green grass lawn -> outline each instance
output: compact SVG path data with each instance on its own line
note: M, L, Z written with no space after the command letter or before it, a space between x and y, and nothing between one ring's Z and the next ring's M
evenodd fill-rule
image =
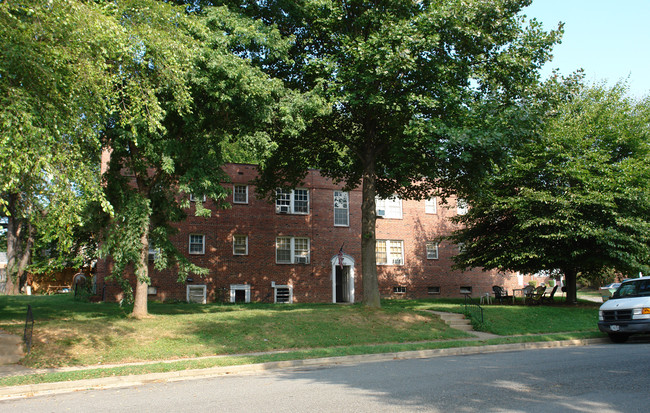
M601 337L596 325L599 304L584 302L577 306L564 306L557 303L551 306L492 305L483 307L485 320L483 324L475 324L475 329L505 336L483 341L467 341L469 334L448 327L439 317L422 310L431 310L463 313L463 300L442 299L432 300L398 300L384 301L380 310L366 309L359 305L311 304L274 305L270 304L221 305L149 303L151 318L140 320L129 319L131 308L108 303L90 303L75 301L69 293L52 296L0 296L0 329L21 335L23 331L27 306L31 305L35 320L32 351L21 363L30 367L91 366L84 371L59 372L0 378L0 386L84 379L276 361L481 345ZM99 368L93 366L126 363L152 360L154 364ZM220 358L190 359L194 357L224 355ZM156 360L179 360L173 363L155 363Z
M359 305L303 304L282 305L264 304L229 305L219 304L198 305L181 303L173 304L149 303L151 318L140 320L128 318L131 308L108 303L89 303L76 301L68 294L52 296L0 296L0 328L19 335L23 332L27 305L32 305L35 320L32 352L21 362L28 367L89 366L116 363L178 359L174 364L158 363L142 366L130 366L1 378L0 386L190 369L285 360L495 344L600 337L596 323L599 304L584 302L577 306L564 306L557 303L551 306L526 307L518 305L499 305L483 306L485 323L475 325L475 329L507 336L480 342L467 340L468 334L448 327L438 317L422 310L463 312L462 300L385 300L380 310L366 309ZM223 358L183 360L192 357L230 355Z
M557 300L553 305L530 306L518 305L489 305L483 306L484 324L473 323L475 330L488 332L499 335L520 335L545 334L571 332L597 332L598 309L601 304L584 301L580 301L578 306L568 306ZM463 313L462 299L457 300L442 300L430 301L422 300L388 302L385 308L394 305L404 308L421 309L429 309L439 311Z
M32 351L22 362L28 367L49 367L171 359L224 354L233 354L293 349L323 348L388 343L397 343L467 338L467 334L447 327L436 315L395 305L378 310L366 309L359 305L309 304L282 305L264 304L231 305L167 304L151 303L149 307L152 318L137 320L127 317L131 308L120 308L117 304L75 302L69 294L56 296L0 297L0 328L18 334L22 331L27 304L32 306L35 321Z

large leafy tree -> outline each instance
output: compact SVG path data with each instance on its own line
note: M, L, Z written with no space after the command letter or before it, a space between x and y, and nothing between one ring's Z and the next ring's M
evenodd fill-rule
M375 198L396 195L405 198L424 198L430 196L441 183L464 179L488 166L484 155L499 154L503 139L510 133L504 126L490 123L490 113L504 111L521 97L536 80L538 67L548 58L552 45L558 40L559 32L545 33L534 20L524 28L524 18L517 13L531 1L447 1L361 0L243 1L222 2L268 24L276 26L282 34L294 38L291 65L284 62L267 62L262 68L285 80L287 86L304 93L304 100L312 103L294 123L300 126L289 131L277 130L273 137L277 146L270 157L262 163L258 188L273 197L275 188L299 185L308 168L315 167L347 188L362 186L362 265L363 303L377 308L380 304L375 256Z
M561 270L566 278L568 300L576 303L576 274L594 273L605 268L613 268L626 275L637 275L639 271L648 272L650 251L650 100L636 101L626 96L626 87L620 84L610 88L599 85L584 86L574 78L569 82L550 81L541 97L549 104L539 104L540 133L537 137L514 149L508 161L497 171L482 182L480 191L466 194L471 206L469 213L458 220L465 226L450 237L453 241L464 244L464 250L456 257L458 266L531 272L543 270Z
M74 0L21 2L9 0L0 3L0 118L0 215L7 218L8 292L17 292L15 281L23 276L34 246L56 242L61 252L72 248L74 229L80 221L80 213L88 199L102 199L99 183L98 163L99 145L97 127L112 99L112 79L107 69L112 57L120 54L122 31L107 16L104 9L95 3Z
M253 147L265 148L268 141L262 130L273 121L277 103L284 89L281 84L250 64L245 50L263 49L270 56L280 52L285 42L274 30L223 8L205 9L205 16L188 15L178 8L162 2L135 1L120 10L120 23L130 35L132 54L120 64L118 86L119 104L114 108L103 135L103 144L111 153L104 176L107 196L116 212L108 226L102 252L110 255L114 264L113 273L128 292L129 286L123 275L129 264L135 269L136 282L133 317L147 316L148 254L150 247L161 249L155 262L158 268L176 263L181 281L190 272L201 273L205 270L191 264L171 243L170 237L174 232L171 222L182 220L191 194L199 198L206 196L220 204L227 194L222 184L227 178L220 168L223 164L222 148L225 142L235 141ZM209 215L210 211L197 202L196 215Z

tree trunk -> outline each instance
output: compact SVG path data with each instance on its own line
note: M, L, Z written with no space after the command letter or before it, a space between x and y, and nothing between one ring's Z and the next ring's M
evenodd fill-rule
M151 212L149 194L150 193L146 178L136 175L135 179L140 197L146 203L147 215L143 225L140 241L140 259L136 266L135 274L136 280L136 285L134 293L134 307L131 315L136 319L148 317L148 285L150 281L148 274L149 235L151 219ZM137 153L133 147L133 153Z
M566 301L573 304L577 304L577 269L564 269L563 272L565 276L566 294Z
M16 278L19 284L19 291L23 289L27 280L27 276L26 269L29 264L31 260L31 253L34 241L36 235L34 226L29 221L27 224L28 233L27 231L27 239L24 239L21 245L21 253L18 262Z
M143 229L143 233L141 237L141 244L140 261L136 267L135 275L136 277L136 285L134 295L134 306L131 316L138 319L148 317L148 284L149 280L148 273L149 232L148 225Z
M9 197L9 210L11 215L8 216L7 237L7 279L5 291L7 295L15 295L19 293L17 276L18 270L18 264L20 225L15 216L12 210L11 194Z
M22 221L18 213L18 194L9 194L7 198L7 207L9 214L8 218L7 237L7 280L5 288L6 295L14 295L18 294L26 279L26 268L29 264L31 256L31 251L34 240L34 229L29 223L28 228L27 238L23 239L24 237Z
M375 200L376 194L376 174L374 161L371 161L366 164L363 176L362 191L362 238L361 242L362 252L362 267L363 305L367 307L376 308L381 308L376 261L376 204Z

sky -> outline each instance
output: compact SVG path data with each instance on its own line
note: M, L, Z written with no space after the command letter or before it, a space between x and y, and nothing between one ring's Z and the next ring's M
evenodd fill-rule
M562 43L554 47L553 60L545 65L542 71L543 79L549 76L554 68L559 68L560 74L567 75L580 68L584 69L587 82L592 83L605 81L610 86L621 80L627 80L630 96L640 98L650 95L650 0L533 0L533 4L523 10L523 14L542 22L546 30L556 29L559 22L564 22L564 33Z

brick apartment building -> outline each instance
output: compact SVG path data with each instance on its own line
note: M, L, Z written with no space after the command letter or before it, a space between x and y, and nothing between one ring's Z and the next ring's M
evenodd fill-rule
M257 174L255 165L229 164L224 167L231 179L230 209L216 209L210 200L192 199L188 219L178 224L180 231L173 241L179 250L184 251L192 262L210 270L207 276L191 275L185 283L179 283L174 269L156 271L151 263L149 270L151 281L149 296L152 300L183 300L205 302L360 302L363 296L361 277L361 189L345 192L314 170L309 172L302 187L278 195L275 204L256 198L255 187L250 184ZM464 292L476 297L492 291L492 285L501 285L509 290L523 286L531 277L511 273L487 272L480 269L463 272L451 269L451 258L458 250L458 246L436 240L454 228L449 218L460 212L454 200L443 206L434 199L423 201L410 201L396 199L377 201L377 262L381 297L404 298L462 297ZM109 270L109 263L101 260L97 266L97 288L105 300L120 299L118 287L103 279ZM193 209L196 202L201 202L212 211L211 217L195 217Z

